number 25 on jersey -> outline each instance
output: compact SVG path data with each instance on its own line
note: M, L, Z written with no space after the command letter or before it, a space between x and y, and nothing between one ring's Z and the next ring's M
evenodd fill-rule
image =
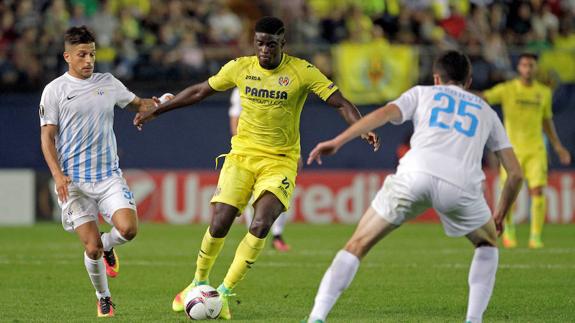
M444 97L447 101L447 106L443 107L436 107L432 108L429 126L432 127L438 127L442 129L450 129L452 127L458 132L468 137L472 137L475 135L478 124L478 118L472 113L474 109L481 109L480 105L463 100L460 100L457 109L457 118L450 117L451 120L457 119L452 125L447 124L438 120L440 113L453 115L455 111L456 101L451 95L441 92L434 96L434 101L441 101ZM465 130L463 120L469 119L469 128Z

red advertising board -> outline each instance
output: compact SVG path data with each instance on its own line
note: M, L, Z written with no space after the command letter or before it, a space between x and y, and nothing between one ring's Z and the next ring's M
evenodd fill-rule
M369 204L372 198L380 188L383 180L390 173L385 171L362 172L352 171L304 171L297 177L297 185L291 207L287 214L291 221L313 223L356 223ZM143 221L164 222L176 224L207 222L211 215L210 200L217 182L218 172L202 171L150 171L128 170L125 175L137 201L139 216ZM549 179L549 185L546 190L547 200L547 222L556 223L575 223L573 200L575 172L551 172ZM529 216L529 198L525 188L518 198L515 215L518 222L526 221ZM493 205L498 189L498 179L496 174L487 174L485 193L488 204ZM428 211L418 218L417 221L438 221L433 211Z

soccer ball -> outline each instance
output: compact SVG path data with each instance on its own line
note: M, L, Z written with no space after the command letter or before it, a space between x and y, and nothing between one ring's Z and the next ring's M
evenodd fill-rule
M219 297L218 291L214 288L208 285L202 285L192 288L185 297L184 301L185 307L185 312L188 317L193 320L199 320L214 319L218 318L222 308L222 303Z

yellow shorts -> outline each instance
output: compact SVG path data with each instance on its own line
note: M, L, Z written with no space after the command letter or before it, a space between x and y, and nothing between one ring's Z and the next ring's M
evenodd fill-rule
M241 213L248 203L252 194L256 202L265 191L270 192L276 196L284 206L284 211L289 208L290 202L295 186L295 181L297 174L297 160L288 157L278 158L274 158L266 156L260 156L242 155L231 153L226 156L222 169L220 173L216 190L212 199L211 203L221 202L236 207Z
M547 154L545 149L540 150L535 153L529 154L516 153L519 162L523 172L524 177L526 180L529 188L541 187L547 185L548 171L548 167ZM505 179L506 174L502 167L500 172L502 184Z

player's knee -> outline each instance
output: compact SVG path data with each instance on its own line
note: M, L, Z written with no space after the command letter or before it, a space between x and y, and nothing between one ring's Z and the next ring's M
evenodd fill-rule
M223 221L218 221L217 216L210 224L210 235L215 238L221 238L225 237L230 229Z
M273 221L268 221L267 219L257 217L259 218L254 218L250 226L249 231L251 234L261 239L265 238L268 234L270 230L273 223Z
M536 187L529 190L531 195L534 196L542 196L543 194L543 187Z
M486 247L497 247L496 237L488 238L482 239L474 243L475 248Z
M103 253L103 245L101 241L100 240L96 242L90 242L85 245L85 251L87 256L91 259L98 259L102 257Z
M120 228L117 228L117 229L122 237L127 240L130 241L134 239L136 237L138 229L137 230L137 225L131 225L129 226L124 227Z

